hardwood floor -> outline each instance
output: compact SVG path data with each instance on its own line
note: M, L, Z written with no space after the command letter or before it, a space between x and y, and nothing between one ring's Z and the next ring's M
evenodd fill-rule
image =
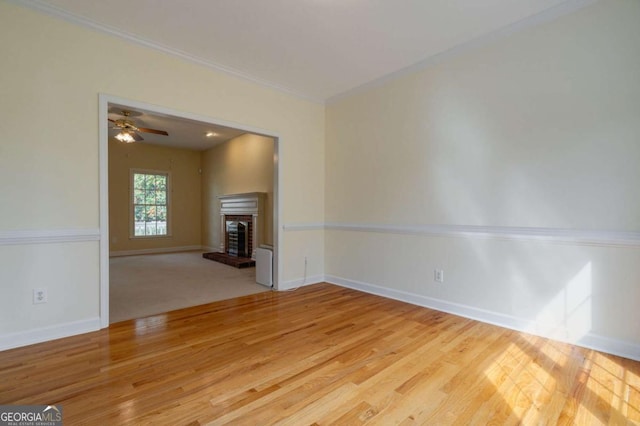
M0 404L61 404L65 425L178 424L319 424L479 424L616 424L640 424L640 363L327 284L319 284L288 292L262 293L112 325L109 329L0 353Z

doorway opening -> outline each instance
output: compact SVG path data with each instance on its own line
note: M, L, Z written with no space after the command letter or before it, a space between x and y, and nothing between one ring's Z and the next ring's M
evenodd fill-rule
M279 201L279 135L253 127L113 96L101 94L99 98L100 152L100 305L101 328L107 327L110 322L110 259L116 256L162 254L192 250L211 251L224 236L217 235L219 221L214 208L219 204L218 196L230 195L222 191L234 191L234 187L221 188L208 182L215 177L220 165L213 160L216 148L232 142L237 146L253 144L261 149L271 143L272 149L268 162L271 191L263 191L269 200L263 224L264 234L256 245L263 243L273 246L273 288L278 288L280 266ZM180 234L186 226L176 226L176 221L185 210L195 210L176 198L178 185L187 188L195 186L184 182L178 182L178 169L184 166L185 156L171 149L200 151L202 160L196 172L201 176L200 205L200 226L191 226L200 230L199 245ZM113 181L116 174L123 175L122 170L116 172L115 163L121 163L119 167L138 171L137 180L144 179L150 180L150 185L137 187L132 174L124 185L120 182L118 191ZM198 136L192 141L186 136L179 138L178 147L169 135L182 133L182 126ZM114 140L115 133L129 133L135 141L130 144ZM145 160L156 159L143 167L134 164L134 158L142 155ZM113 208L124 199L127 205L119 208L115 214ZM127 152L120 148L125 145L132 145ZM187 169L194 173L193 160ZM250 188L241 188L242 192L254 192ZM147 154L158 148L160 154ZM136 197L140 198L140 205L135 204ZM175 130L169 133L164 126ZM113 196L119 192L118 202ZM128 128L122 130L123 122ZM160 184L152 179L161 179ZM180 193L190 191L184 188ZM121 123L118 113L123 116Z

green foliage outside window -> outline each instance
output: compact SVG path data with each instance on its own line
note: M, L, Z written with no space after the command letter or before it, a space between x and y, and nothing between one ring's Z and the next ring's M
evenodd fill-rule
M135 236L161 235L167 235L167 175L161 174L154 174L134 173L133 180L134 233Z

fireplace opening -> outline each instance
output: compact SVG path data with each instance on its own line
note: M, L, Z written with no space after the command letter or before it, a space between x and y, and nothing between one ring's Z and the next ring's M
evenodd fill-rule
M227 254L236 257L249 257L249 226L247 222L242 221L228 220L226 223L227 245Z
M257 192L255 193L234 194L219 196L220 202L219 237L219 246L215 252L202 253L204 258L227 264L238 268L255 267L256 248L265 241L263 235L265 227L263 223L264 215L264 202L266 194ZM236 222L236 225L231 227L231 246L229 235L229 222ZM237 223L243 225L238 228Z

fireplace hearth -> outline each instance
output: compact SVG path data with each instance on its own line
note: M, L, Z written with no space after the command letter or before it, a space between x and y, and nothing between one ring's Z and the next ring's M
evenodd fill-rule
M231 256L226 253L214 252L202 253L203 258L204 258L235 267L241 269L255 266L255 261L250 258Z

